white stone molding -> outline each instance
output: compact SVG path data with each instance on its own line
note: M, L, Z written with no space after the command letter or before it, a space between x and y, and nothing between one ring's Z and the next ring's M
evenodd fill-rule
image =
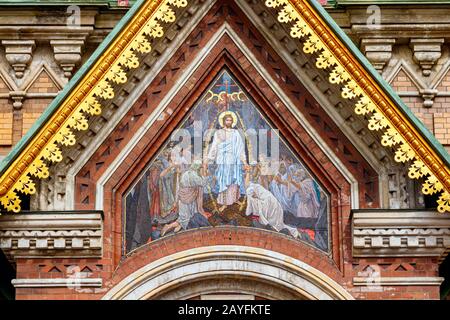
M410 40L410 45L414 53L414 59L420 66L422 70L423 76L427 77L431 75L431 70L440 58L442 54L441 50L444 42L444 38L419 38Z
M9 259L13 260L17 258L35 258L50 257L54 258L65 257L75 258L96 257L102 257L102 213L97 211L88 212L34 213L22 213L19 215L5 214L0 216L0 247Z
M56 61L64 72L65 77L69 79L72 77L75 68L80 64L82 57L82 52L84 45L84 41L80 40L51 40L50 43L53 49L54 53L54 57Z
M42 278L44 279L13 279L11 282L15 288L46 288L50 287L53 288L57 287L78 288L95 287L97 288L102 287L102 278L46 278L48 279Z
M372 64L377 71L381 74L386 64L388 63L392 56L392 50L396 40L392 38L366 38L361 40L361 50Z
M32 60L33 52L36 46L34 40L2 40L2 44L5 48L6 58L9 63L15 72L15 76L19 79L23 77L25 70L28 66Z
M127 276L115 286L106 293L102 300L143 300L157 298L170 292L182 285L208 279L212 280L232 277L236 279L249 279L253 281L268 283L295 293L298 298L318 300L354 300L353 296L340 285L322 272L307 264L292 257L270 250L244 246L219 245L190 249L166 256L148 264ZM194 294L202 294L200 291Z
M445 279L441 277L376 277L378 278L370 277L353 277L353 284L356 286L373 286L377 285L382 286L440 286Z
M450 215L437 213L436 211L392 210L357 210L353 212L352 227L353 257L425 257L438 257L443 259L450 249Z

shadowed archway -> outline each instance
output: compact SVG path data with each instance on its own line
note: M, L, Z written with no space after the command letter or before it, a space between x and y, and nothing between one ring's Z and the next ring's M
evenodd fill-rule
M255 295L267 299L284 299L341 300L353 298L347 291L328 276L300 260L269 250L243 246L234 246L218 245L185 250L162 258L144 266L126 277L109 291L103 298L104 300L115 299L119 300L126 299L142 300L147 299L188 299L199 295L223 292ZM247 284L254 282L253 288Z

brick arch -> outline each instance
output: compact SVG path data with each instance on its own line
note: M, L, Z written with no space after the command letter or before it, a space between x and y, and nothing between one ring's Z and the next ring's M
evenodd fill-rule
M211 281L231 276L237 279L252 279L256 284L259 280L292 294L297 298L310 299L353 299L345 285L346 281L331 258L312 247L274 232L249 228L227 226L184 231L177 235L160 239L137 249L131 253L120 263L113 276L106 285L107 292L102 299L150 299L166 295L186 283L195 282L207 277ZM196 272L197 268L205 268L204 273ZM160 275L164 275L163 283L158 283Z

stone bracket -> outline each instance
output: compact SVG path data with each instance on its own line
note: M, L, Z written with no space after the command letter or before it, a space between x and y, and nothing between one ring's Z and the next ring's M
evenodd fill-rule
M383 73L382 72L387 62L388 63L392 56L393 46L397 40L388 38L366 38L361 40L361 49L368 59L379 73Z
M419 38L417 39L410 39L410 47L412 48L414 55L414 59L420 66L422 70L423 76L427 77L431 75L431 70L440 58L442 54L441 50L444 43L444 39L440 38L432 39L434 38L426 39Z
M428 257L436 257L444 259L450 248L450 215L446 214L441 214L435 211L403 210L390 210L379 209L375 210L353 210L352 229L353 257Z
M73 73L75 68L80 64L82 56L82 50L84 46L84 40L51 40L50 43L53 49L54 57L56 61L64 72L66 78L70 79Z
M102 251L103 243L102 239L103 225L102 212L96 211L84 211L80 212L45 212L25 213L18 215L14 215L8 214L0 216L0 248L12 262L17 258L40 258L44 257L61 258L69 257L74 258L102 257Z
M22 78L26 69L29 65L32 59L34 48L35 50L36 45L34 40L2 40L2 44L5 48L6 58L9 63L13 69L15 73L16 78Z

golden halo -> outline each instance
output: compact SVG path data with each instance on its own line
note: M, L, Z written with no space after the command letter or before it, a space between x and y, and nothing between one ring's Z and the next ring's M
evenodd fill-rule
M219 121L219 123L222 128L224 127L224 123L223 121L225 116L231 116L233 120L232 127L234 128L236 126L237 122L237 118L236 114L232 111L225 111L220 114L218 119Z

